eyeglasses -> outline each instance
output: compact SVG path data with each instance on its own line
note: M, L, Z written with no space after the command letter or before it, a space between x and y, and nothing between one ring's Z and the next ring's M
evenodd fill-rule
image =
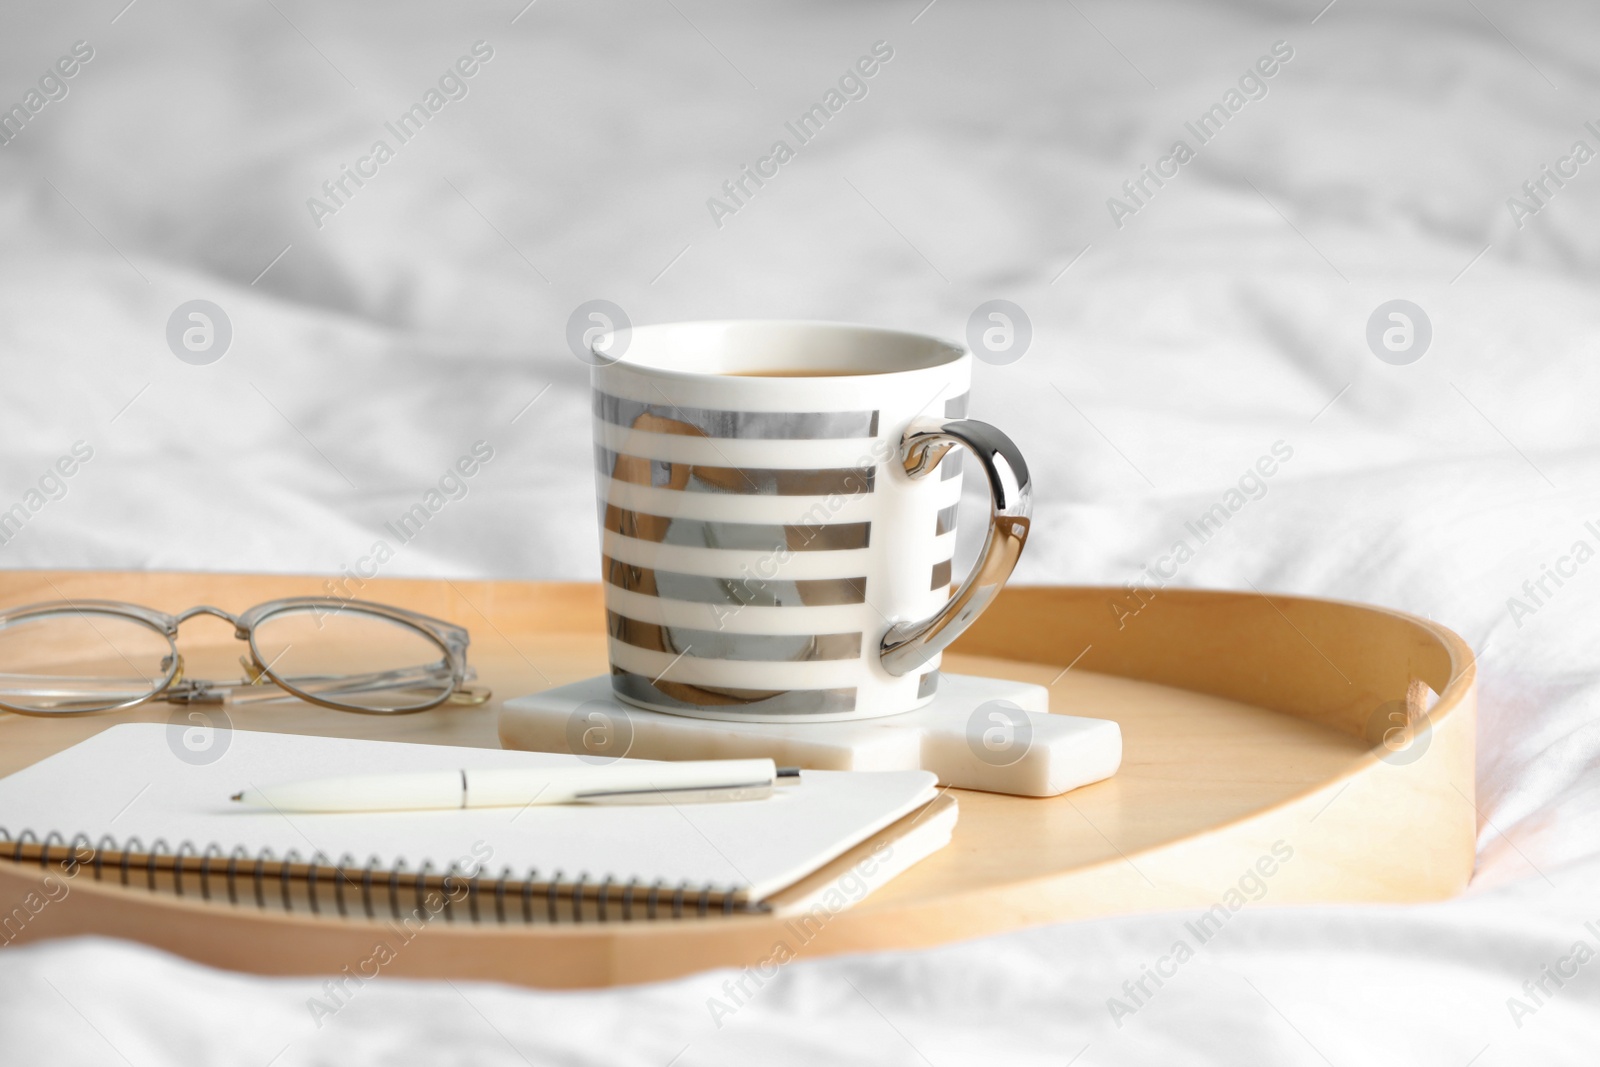
M0 709L27 715L78 715L129 709L157 699L176 704L213 704L285 699L285 694L326 708L369 714L402 714L427 710L445 704L482 705L490 691L466 686L477 674L467 663L468 631L452 624L388 605L326 597L301 597L270 601L236 615L202 604L173 616L129 603L91 600L42 603L0 613ZM237 639L247 642L249 654L238 657L247 677L235 683L186 678L176 639L180 624L202 614L232 622Z

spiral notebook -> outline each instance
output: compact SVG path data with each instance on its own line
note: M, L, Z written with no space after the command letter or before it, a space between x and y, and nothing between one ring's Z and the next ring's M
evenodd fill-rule
M946 843L954 818L953 803L928 808L937 791L930 772L808 772L770 799L678 805L556 806L411 812L287 814L243 808L228 799L239 789L274 781L380 772L569 765L575 756L241 731L218 731L203 752L188 748L183 727L142 723L117 725L0 781L0 856L50 863L66 859L105 881L245 905L369 917L403 915L436 906L478 921L626 920L772 910L768 901L831 864L857 857L873 886ZM865 849L871 838L897 826L891 848Z

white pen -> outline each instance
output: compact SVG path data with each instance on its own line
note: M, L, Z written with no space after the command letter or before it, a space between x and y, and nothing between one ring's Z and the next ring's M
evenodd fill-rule
M749 800L770 796L779 778L799 778L798 768L777 768L771 758L670 762L628 761L605 765L585 765L527 769L471 769L344 776L253 786L232 795L233 802L285 812L364 812L611 803L638 804Z

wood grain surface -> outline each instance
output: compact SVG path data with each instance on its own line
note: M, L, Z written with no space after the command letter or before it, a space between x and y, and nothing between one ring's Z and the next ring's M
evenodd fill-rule
M1047 922L1179 907L1206 908L1258 896L1261 903L1434 900L1461 891L1472 873L1477 822L1473 791L1475 675L1471 652L1457 636L1437 624L1386 609L1270 594L1165 590L1130 615L1127 589L1011 588L945 658L945 669L1049 684L1053 712L1115 718L1124 730L1125 760L1117 777L1053 799L954 791L961 813L952 843L856 906L798 928L792 920L758 917L513 928L435 921L395 950L383 974L496 979L553 988L663 979L715 966L748 966L782 956L927 946ZM495 748L495 713L503 700L606 670L602 599L594 584L380 579L348 591L459 622L473 632L471 659L496 696L488 705L389 718L355 715L289 702L230 708L234 727ZM141 940L214 965L264 973L333 973L371 958L376 941L397 941L390 925L363 920L276 914L96 883L81 874L61 901L49 903L8 936L22 942L91 932ZM0 608L65 597L123 599L170 612L206 602L234 612L279 596L329 593L325 577L23 571L0 574ZM109 715L47 721L0 713L0 774L14 771L118 722L166 720L174 708L160 704ZM243 647L224 621L196 617L179 637L188 676L236 679ZM39 869L0 863L0 918L40 888ZM1392 750L1395 708L1410 717L1409 748ZM1440 698L1425 712L1427 688Z

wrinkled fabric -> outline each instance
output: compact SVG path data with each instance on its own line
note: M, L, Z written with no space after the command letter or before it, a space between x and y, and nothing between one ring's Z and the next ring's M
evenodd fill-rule
M1448 624L1480 652L1478 871L1463 899L1424 907L1249 907L1129 1016L1108 1008L1195 916L1176 912L1054 926L923 951L795 962L730 1015L712 1010L729 972L609 992L544 993L473 983L374 981L318 1026L319 981L219 974L137 946L92 940L0 949L0 1035L17 1063L606 1063L1499 1064L1591 1062L1600 1033L1600 964L1576 961L1579 942L1600 951L1599 734L1600 448L1596 427L1600 163L1561 163L1586 141L1600 12L1582 5L1275 3L940 3L489 7L211 4L199 9L52 7L0 15L0 105L11 106L80 38L96 53L0 153L0 512L22 502L81 441L93 452L0 548L0 565L339 573L389 543L383 575L590 579L597 573L586 368L567 346L569 315L588 299L613 300L636 322L750 316L857 320L962 338L979 303L1007 298L1029 315L1033 339L1020 360L976 367L972 415L1003 427L1027 455L1037 487L1036 527L1017 580L1035 583L1150 583L1260 589L1377 602ZM330 213L308 205L481 40L493 48L465 88ZM894 52L820 132L736 206L723 191L880 40ZM1373 310L1395 298L1415 302L1431 323L1431 346L1408 366L1381 361L1367 342ZM195 298L221 306L233 330L227 353L206 367L175 358L167 321ZM495 456L403 544L388 529L481 441ZM1294 53L1204 145L1187 129L1281 41ZM1195 154L1162 184L1135 184L1182 138ZM1230 518L1202 544L1188 526L1221 501ZM1275 445L1291 454L1268 477L1248 478ZM969 483L964 533L977 530L982 488ZM1193 558L1162 563L1186 537ZM1577 168L1557 187L1543 167Z

